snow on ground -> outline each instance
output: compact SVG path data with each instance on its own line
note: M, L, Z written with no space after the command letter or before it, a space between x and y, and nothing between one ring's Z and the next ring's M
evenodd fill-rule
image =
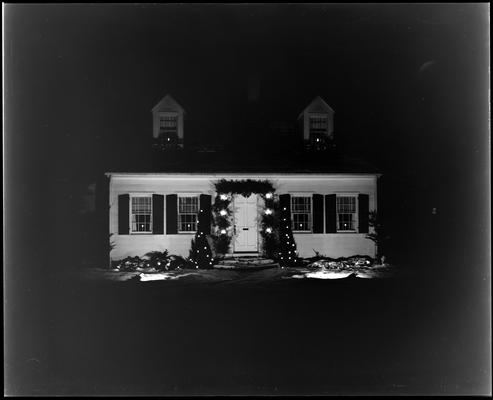
M303 267L283 268L279 267L259 270L246 271L213 269L207 270L201 270L179 269L171 271L159 271L149 268L128 272L104 269L86 269L77 272L78 277L91 280L124 281L130 280L143 282L156 281L206 282L215 283L250 283L291 279L318 279L322 280L343 279L351 276L363 279L388 278L394 275L394 268L389 265L358 265L324 260L320 260Z

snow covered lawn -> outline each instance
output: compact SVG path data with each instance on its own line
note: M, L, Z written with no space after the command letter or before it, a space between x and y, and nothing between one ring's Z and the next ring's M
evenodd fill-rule
M223 283L248 283L272 281L290 279L341 279L352 277L367 279L392 277L395 269L389 265L351 265L346 263L323 260L319 260L303 267L283 268L278 267L260 270L245 271L213 269L207 270L179 269L171 271L157 271L151 268L137 270L130 272L121 271L117 269L111 270L98 268L86 269L77 271L76 275L80 278L92 280L115 281L138 281L142 282L159 281L169 281Z

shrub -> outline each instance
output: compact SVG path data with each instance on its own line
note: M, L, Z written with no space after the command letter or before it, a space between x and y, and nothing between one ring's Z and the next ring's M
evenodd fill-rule
M145 262L146 261L137 256L133 257L128 256L124 259L121 260L117 266L118 269L122 271L134 271L138 268L143 266Z
M169 268L170 261L170 257L167 250L163 251L164 252L154 251L150 252L145 255L148 259L146 266L152 267L153 268L157 270L168 270Z
M169 268L170 270L179 269L194 269L196 268L194 264L190 261L181 256L175 255L171 255L170 258L170 263Z

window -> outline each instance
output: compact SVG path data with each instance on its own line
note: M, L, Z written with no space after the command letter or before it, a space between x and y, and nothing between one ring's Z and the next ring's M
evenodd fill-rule
M131 232L152 232L152 196L132 196L131 199Z
M311 203L312 198L310 194L310 196L291 196L292 231L311 231L312 210Z
M164 134L175 133L177 132L177 116L163 116L165 117L160 117L160 131L164 133Z
M322 135L326 135L328 127L328 121L327 116L310 116L309 121L310 135L316 137Z
M327 116L310 116L309 120L310 142L313 149L318 150L323 150L327 149L328 120Z
M356 231L356 196L337 196L336 200L337 224L337 231Z
M197 228L198 211L199 207L198 196L180 196L178 199L179 202L178 207L178 230L182 232L195 232Z

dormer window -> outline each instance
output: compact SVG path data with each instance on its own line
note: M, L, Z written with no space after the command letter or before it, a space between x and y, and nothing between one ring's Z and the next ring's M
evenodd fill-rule
M177 116L163 116L165 117L160 117L160 131L163 133L177 133L177 125L178 127L177 120L178 120Z
M310 140L311 144L314 149L322 149L325 147L328 130L328 116L309 116L309 124Z
M160 126L159 137L164 143L166 145L176 144L178 137L178 116L160 116Z
M326 150L333 146L334 134L334 112L330 106L320 97L316 97L300 114L298 117L299 125L302 135L304 143L306 149L321 151Z
M166 95L152 110L153 116L153 130L154 146L158 149L162 150L183 147L184 139L184 110L170 95Z

